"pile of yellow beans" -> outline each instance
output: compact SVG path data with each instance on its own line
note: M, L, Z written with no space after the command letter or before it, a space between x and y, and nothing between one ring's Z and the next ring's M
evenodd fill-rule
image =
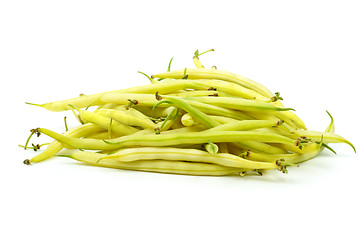
M333 117L329 114L331 122L324 132L308 130L302 120L294 113L293 108L284 107L279 93L273 93L259 83L234 73L218 69L214 67L205 69L199 60L199 56L203 54L196 51L193 59L195 68L187 68L171 71L171 59L167 72L147 76L151 84L90 95L82 95L75 98L41 104L27 103L53 111L73 111L80 125L69 130L65 121L66 132L61 134L45 128L34 128L23 147L40 152L34 158L24 160L25 164L37 163L53 157L67 157L93 165L130 170L193 175L206 175L210 176L237 175L241 176L251 173L262 175L266 171L276 169L287 174L287 166L295 166L316 156L325 148L334 152L328 143L347 143L355 150L354 146L347 140L334 132ZM44 134L54 139L52 143L39 145L29 144L31 136ZM63 148L72 149L67 155L62 152ZM47 145L46 149L42 151L42 145Z

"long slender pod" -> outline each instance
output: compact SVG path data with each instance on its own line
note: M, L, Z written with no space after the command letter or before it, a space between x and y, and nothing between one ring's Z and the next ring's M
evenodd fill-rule
M257 141L273 143L281 143L286 145L295 147L296 141L277 134L267 133L259 133L255 131L225 131L207 132L203 131L195 134L191 132L187 132L175 134L157 134L137 135L135 134L121 137L107 141L104 141L96 139L83 139L68 137L45 128L38 128L38 131L55 139L75 148L94 150L104 150L117 149L125 147L134 146L173 146L183 144L202 144L210 141L215 143L226 142Z
M107 129L111 128L111 130L118 134L123 135L133 134L139 130L130 126L121 123L116 121L111 121L111 118L102 115L97 113L81 109L75 108L79 112L79 116L82 121L89 122L93 123L105 129Z
M265 97L270 98L274 96L268 89L261 84L250 79L230 72L216 69L186 69L186 72L183 68L179 70L169 72L156 74L152 75L152 78L175 78L180 79L185 76L189 79L215 79L227 81L236 83L240 85L253 90L261 94Z
M96 125L91 123L86 123L88 124L81 125L77 127L71 129L67 131L64 135L65 136L76 138L87 136L87 135L98 132L102 130L102 128ZM59 141L55 140L49 145L48 145L46 149L37 155L30 159L30 163L39 162L46 160L52 157L64 148L63 144Z
M239 86L221 81L210 80L200 81L191 81L179 80L177 81L169 81L161 83L140 86L119 90L110 91L91 95L82 95L79 97L42 104L26 103L28 104L42 107L50 111L64 111L73 109L68 105L72 105L78 108L84 108L90 106L97 106L103 104L102 97L113 94L130 94L128 95L135 94L136 98L143 100L139 95L142 94L153 94L157 92L161 94L165 94L175 92L179 90L186 89L193 89L206 90L210 88L217 88L224 92L228 94L235 95L249 99L256 99L266 101L267 99L258 94L254 92ZM134 97L129 96L125 99L133 99Z
M187 97L186 100L198 101L204 103L211 104L217 106L223 107L236 110L251 111L283 111L294 110L291 108L285 108L277 107L270 103L254 101L254 100L241 99L237 98L221 97L213 98L215 97Z
M215 164L194 162L176 161L157 160L147 161L122 162L115 159L101 159L107 154L101 154L92 152L78 151L70 155L62 155L67 157L92 165L103 167L122 169L129 170L163 173L179 174L188 175L211 176L221 176L230 175L242 172L247 170L245 169L241 169L228 167Z
M309 145L305 146L305 147L304 151L298 151L297 148L293 148L294 152L293 153L285 154L266 154L260 153L250 152L247 154L247 158L256 161L262 161L273 162L279 159L282 159L288 162L293 163L299 163L310 160L311 159L315 157L324 149L323 142L323 138L321 138L319 142L312 143ZM334 120L332 116L327 112L331 119L330 123L323 134L334 134L335 129Z
M256 169L265 169L267 170L276 168L276 164L269 164L261 162L258 162L247 160L238 156L226 153L220 153L212 154L205 151L200 150L196 149L184 149L165 147L142 147L136 148L122 149L113 154L106 156L101 159L115 159L122 162L129 162L141 160L153 160L158 159L174 161L183 161L198 162L211 163L231 167L237 168Z
M240 121L236 121L217 126L213 128L206 130L207 131L239 131L256 129L261 128L273 128L278 127L281 123L280 121L266 120L244 120Z
M191 115L194 119L196 121L200 123L204 126L208 128L212 128L211 127L220 125L220 124L207 115L191 105L185 101L178 98L167 96L166 96L164 100L158 102L154 107L156 107L163 103L170 103L175 105L175 106L180 108L191 114Z
M129 126L137 126L145 129L146 128L155 128L155 126L154 122L147 118L141 118L132 114L125 110L123 111L115 109L100 109L94 112L96 113L106 117L114 119L116 121Z

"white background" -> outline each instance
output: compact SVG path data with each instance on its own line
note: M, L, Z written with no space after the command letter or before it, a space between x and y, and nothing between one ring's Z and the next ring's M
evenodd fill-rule
M358 114L359 44L358 27L359 19L357 1L185 1L2 1L0 5L0 54L2 150L0 172L0 239L240 239L244 237L274 239L304 239L324 238L358 239L357 231L359 210L358 183L359 158L348 146L341 144L330 145L338 152L336 156L325 150L321 155L297 168L290 168L287 175L274 171L260 177L196 177L125 171L87 166L64 158L56 158L31 166L24 166L21 161L34 155L16 146L25 142L31 128L42 127L63 131L63 117L68 116L69 124L75 124L71 113L53 113L23 103L28 102L40 103L74 97L81 93L88 94L146 84L148 80L136 71L142 71L150 75L167 70L168 61L174 56L172 69L193 67L192 57L195 50L205 51L214 47L215 51L202 56L201 60L206 67L216 66L256 80L272 90L281 92L285 106L293 107L309 128L315 130L324 130L329 123L326 109L334 116L337 133L349 139L358 147ZM33 141L47 142L43 136Z

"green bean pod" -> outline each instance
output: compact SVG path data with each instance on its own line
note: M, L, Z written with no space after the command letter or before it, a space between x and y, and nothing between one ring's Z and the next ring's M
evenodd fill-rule
M207 115L196 108L185 101L179 98L172 97L168 96L165 96L163 100L157 103L154 107L155 107L163 103L170 103L175 105L175 106L180 108L191 114L192 118L196 121L200 123L204 126L208 128L212 128L210 127L221 125Z

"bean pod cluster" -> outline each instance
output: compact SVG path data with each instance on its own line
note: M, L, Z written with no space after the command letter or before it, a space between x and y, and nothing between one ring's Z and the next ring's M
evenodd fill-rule
M276 169L287 174L287 166L295 166L316 156L325 148L335 153L328 143L346 143L356 150L352 143L334 132L334 119L328 112L331 122L324 132L308 130L302 120L294 113L293 108L284 107L280 93L273 93L260 83L231 72L219 70L215 67L206 69L199 60L200 53L196 51L193 59L195 68L187 68L171 71L171 60L166 72L155 74L151 76L144 75L150 80L151 84L90 95L82 95L75 98L41 104L27 103L53 111L72 111L79 122L79 126L68 129L65 118L66 133L61 134L45 128L33 128L23 148L38 151L43 145L47 148L31 159L25 159L24 164L37 163L56 156L67 157L96 166L142 171L179 174L212 176L257 174L261 175L266 171ZM49 144L29 144L30 138L34 135L40 136L42 133L54 139ZM70 154L63 154L63 148L73 149Z

